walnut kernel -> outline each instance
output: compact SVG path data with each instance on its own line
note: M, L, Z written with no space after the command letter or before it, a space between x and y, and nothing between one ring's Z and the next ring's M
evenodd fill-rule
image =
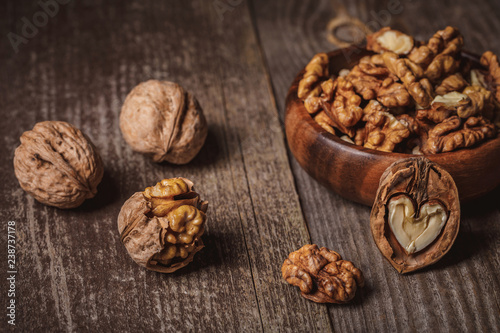
M301 295L305 298L318 303L346 303L354 298L357 288L364 286L364 280L362 272L349 261L343 260L337 252L330 250L324 247L320 248L315 244L311 245L308 244L296 251L291 253L288 258L284 261L282 268L282 277L290 284L299 287L301 291Z
M151 270L166 273L171 273L189 264L193 259L194 255L204 247L201 237L204 232L208 203L201 200L199 194L194 191L192 182L184 178L163 179L153 187L146 188L144 192L136 192L131 198L126 201L121 210L118 219L118 229L121 235L121 239L129 254L136 263Z
M370 221L373 238L380 251L399 273L408 273L430 265L441 259L450 249L458 233L460 222L460 205L457 188L449 173L436 164L423 157L414 157L400 160L388 167L381 177L374 204L371 213Z
M390 29L389 27L386 27L371 35L367 36L367 49L376 52L380 53L383 51L390 51L395 53L399 55L408 54L413 48L414 42L412 37L405 34L399 31Z

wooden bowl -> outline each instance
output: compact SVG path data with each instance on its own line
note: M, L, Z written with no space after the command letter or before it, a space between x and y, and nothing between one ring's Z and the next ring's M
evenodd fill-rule
M307 112L302 102L297 96L298 84L303 75L304 69L296 77L287 95L285 125L288 144L293 154L301 166L313 177L318 181L347 199L370 206L373 204L381 175L388 166L397 160L413 156L409 154L383 152L366 148L348 143L322 129ZM445 169L451 174L458 188L461 202L465 202L481 196L491 191L500 184L500 136L472 148L425 156ZM364 49L353 46L348 48L337 50L329 53L330 65L330 73L336 73L343 68L352 68L361 57L372 53ZM463 56L477 62L480 57L463 51Z

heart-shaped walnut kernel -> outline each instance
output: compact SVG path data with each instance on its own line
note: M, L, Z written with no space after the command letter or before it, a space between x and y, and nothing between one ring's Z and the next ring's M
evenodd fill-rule
M447 213L446 209L439 201L427 202L423 204L420 208L418 216L416 216L414 204L412 200L405 195L400 195L390 199L388 207L389 214L388 221L390 227L394 235L407 254L411 254L422 250L434 241L439 235L447 219Z
M406 273L414 271L435 263L447 253L453 244L459 229L460 217L460 209L458 193L455 183L449 173L436 164L423 157L417 157L400 160L391 165L382 175L374 204L372 209L370 221L373 238L382 254L394 267L399 273Z

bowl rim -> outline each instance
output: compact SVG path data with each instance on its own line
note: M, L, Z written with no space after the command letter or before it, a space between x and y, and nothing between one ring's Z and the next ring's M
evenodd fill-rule
M305 72L305 65L295 77L287 94L285 105L286 113L289 113L291 109L295 109L301 118L305 121L304 125L307 125L308 129L314 131L317 135L321 136L330 143L338 147L335 148L350 150L353 154L366 157L381 156L389 156L398 158L398 159L421 156L431 159L439 163L439 160L449 160L455 157L460 157L471 150L478 151L497 143L500 147L500 137L498 134L498 127L496 137L479 143L470 147L462 148L452 151L433 154L414 154L395 152L387 152L356 145L343 140L338 136L328 132L321 127L306 110L302 101L297 97L298 85ZM364 48L354 45L344 48L340 48L329 52L325 52L328 56L330 63L334 57L342 55L344 53L354 51L358 53L356 62L365 55L376 54ZM478 63L481 57L476 54L462 49L462 56Z

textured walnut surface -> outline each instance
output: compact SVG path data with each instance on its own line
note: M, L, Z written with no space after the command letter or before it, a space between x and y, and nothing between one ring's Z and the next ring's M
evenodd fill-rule
M73 208L82 204L84 200L95 196L104 171L101 159L91 141L78 129L72 125L61 121L46 121L36 124L32 130L24 133L20 138L21 144L16 150L14 160L14 167L16 176L22 188L37 200L44 204L61 208Z
M389 261L398 272L406 273L418 270L435 263L443 257L451 248L458 233L460 222L460 203L457 189L453 180L449 173L438 165L423 157L413 157L397 161L387 168L381 178L375 201L371 210L370 222L373 238L383 256ZM425 247L414 252L408 250L407 243L402 244L401 239L406 237L410 241L418 242L418 236L424 235L425 230L433 227L431 221L425 215L424 207L431 204L439 208L445 218L444 225L428 238ZM402 230L397 231L390 225L391 205L394 199L403 197L408 198L409 206L405 210L413 210L415 214L409 214L404 219L404 224Z
M118 219L118 229L122 241L133 260L138 264L149 269L164 273L171 273L189 264L193 259L194 255L204 247L201 237L203 235L206 218L207 202L201 201L198 194L194 191L192 182L183 178L163 179L155 186L146 188L144 192L137 192L123 204Z
M120 127L124 138L135 151L151 155L155 162L167 161L176 164L185 164L192 160L204 144L207 134L207 124L202 110L198 102L192 94L186 91L179 85L173 82L165 81L149 80L138 85L129 93L123 105L120 116Z
M358 287L364 287L364 280L362 272L354 266L352 262L342 259L338 253L324 247L320 248L314 244L312 245L306 245L294 252L292 252L282 265L282 277L289 283L299 288L303 297L318 303L345 303L350 301L354 296Z
M474 64L461 54L464 41L459 29L450 26L436 32L427 42L414 41L412 37L393 29L386 27L368 36L366 48L376 53L362 58L351 68L327 74L329 63L325 53L317 54L307 66L303 77L299 84L298 97L303 100L305 108L324 130L359 146L383 151L416 154L433 154L473 147L489 139L496 137L498 128L493 124L500 124L500 71L497 57L490 51L484 53L479 63ZM449 126L454 116L458 116L457 125ZM419 123L418 130L408 128ZM381 106L374 108L375 103ZM403 113L406 117L401 121Z

